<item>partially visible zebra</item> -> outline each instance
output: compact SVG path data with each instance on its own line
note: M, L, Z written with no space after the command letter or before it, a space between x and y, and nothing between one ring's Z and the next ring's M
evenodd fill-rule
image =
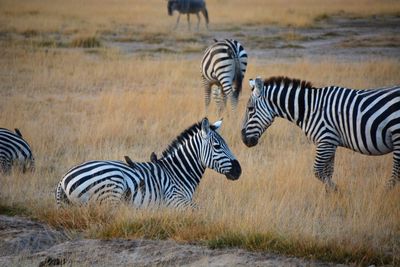
M193 207L192 197L207 167L225 175L229 180L237 180L241 174L241 168L239 163L217 131L221 124L221 120L211 125L206 117L202 121L193 125L181 133L163 153L161 158L157 159L153 162L135 163L128 157L124 157L128 165L120 161L92 161L86 162L69 170L58 185L56 191L56 200L59 207L64 203L70 203L81 204L91 202L101 203L105 201L115 203L125 200L137 207L155 205L163 205L175 207Z
M242 45L238 41L231 39L220 40L213 40L216 42L207 48L201 62L201 70L203 83L205 91L205 105L207 110L210 103L211 93L211 89L214 84L218 87L214 97L216 100L219 112L220 114L226 105L227 97L230 96L232 107L235 110L237 105L239 96L242 88L242 82L247 66L247 54Z
M310 140L317 145L314 166L314 172L316 177L325 183L327 190L336 190L336 185L331 179L334 167L335 152L338 145L366 155L381 155L393 152L393 165L392 176L386 185L391 189L400 179L400 86L396 86L372 90L355 90L334 86L319 88L315 88L308 82L282 77L273 77L264 81L259 78L250 81L252 93L248 102L242 129L242 140L249 147L255 146L263 133L272 123L275 117L285 118L299 126Z
M203 0L168 0L167 9L168 9L168 13L171 17L173 14L173 10L177 10L179 14L174 29L176 29L179 23L181 13L182 14L187 14L188 27L190 31L191 26L190 25L190 14L196 14L197 18L198 18L197 29L199 29L200 19L199 12L202 12L203 16L204 16L207 29L208 29L209 19L205 1Z
M6 174L10 173L13 165L15 165L24 172L28 170L34 170L34 159L32 151L29 145L23 138L21 132L17 129L15 129L15 133L7 129L0 128L0 173Z

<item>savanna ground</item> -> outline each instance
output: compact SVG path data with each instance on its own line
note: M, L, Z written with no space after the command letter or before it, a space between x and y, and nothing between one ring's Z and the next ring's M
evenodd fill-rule
M315 86L341 85L358 89L379 87L400 84L400 3L396 1L315 1L207 0L211 23L209 31L205 30L203 21L196 32L196 18L192 16L192 31L188 31L184 16L177 31L172 30L177 16L167 17L166 2L153 0L131 1L8 1L0 0L0 127L19 128L32 147L36 158L36 171L31 174L14 173L0 179L0 209L3 214L28 216L64 231L69 238L112 239L116 238L129 239L171 239L183 244L192 243L205 245L211 248L241 248L252 251L272 252L315 260L351 264L400 265L400 186L389 192L384 190L384 183L391 174L392 156L367 157L340 148L337 153L334 177L340 188L339 194L326 194L322 184L313 177L312 168L314 149L299 129L282 120L277 120L264 136L258 146L250 149L244 146L240 139L240 126L249 92L246 79L258 76L284 75L310 80ZM84 161L94 159L122 159L125 154L138 161L148 161L151 151L162 152L176 135L205 115L199 65L204 49L216 38L237 38L245 47L249 55L249 63L237 114L226 111L221 133L242 165L243 173L238 181L232 182L208 169L194 197L200 208L195 212L163 210L143 211L123 206L110 213L107 207L56 209L53 192L56 184L70 167ZM24 265L27 259L15 258L1 261L4 264ZM73 264L94 264L73 257L69 253L65 259ZM218 119L214 106L207 115L213 121ZM175 264L170 259L149 264ZM206 260L198 265L211 264ZM293 264L311 264L302 261Z

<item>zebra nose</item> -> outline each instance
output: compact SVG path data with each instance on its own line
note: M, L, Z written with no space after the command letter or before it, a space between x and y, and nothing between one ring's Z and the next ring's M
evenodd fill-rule
M246 134L246 130L244 129L243 128L241 132L242 138L242 140L245 145L249 147L251 147L257 145L258 141L258 138L254 136L250 137L247 137Z
M231 180L236 180L240 177L242 170L241 172L241 167L238 161L237 160L233 160L231 161L232 167L226 175L227 178Z

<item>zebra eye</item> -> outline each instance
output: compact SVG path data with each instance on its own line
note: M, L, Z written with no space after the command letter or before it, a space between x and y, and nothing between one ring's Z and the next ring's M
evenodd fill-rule
M215 144L213 145L215 149L221 149L221 145L219 144Z
M251 112L255 111L254 110L254 108L255 107L252 106L248 107L248 111Z

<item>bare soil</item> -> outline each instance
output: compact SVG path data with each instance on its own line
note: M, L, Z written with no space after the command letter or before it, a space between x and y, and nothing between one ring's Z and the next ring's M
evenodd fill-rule
M42 223L36 222L26 218L0 215L0 266L52 266L56 265L77 266L193 266L344 266L331 263L326 263L262 252L251 252L240 249L217 249L213 250L199 245L178 243L172 240L127 240L123 239L99 240L76 238L71 238L63 232L52 228Z
M383 16L363 18L349 18L338 16L332 16L316 21L312 27L298 27L271 25L266 25L220 26L215 28L211 26L209 31L203 30L189 32L182 24L179 30L162 33L156 33L143 35L133 27L128 25L122 27L112 34L103 33L102 37L105 44L111 47L116 47L127 53L140 53L150 55L161 53L172 53L185 56L200 57L207 46L211 44L213 39L233 38L238 40L243 44L252 60L263 61L274 59L290 60L296 58L310 58L317 59L323 57L334 57L338 59L353 61L379 57L400 58L400 16Z

